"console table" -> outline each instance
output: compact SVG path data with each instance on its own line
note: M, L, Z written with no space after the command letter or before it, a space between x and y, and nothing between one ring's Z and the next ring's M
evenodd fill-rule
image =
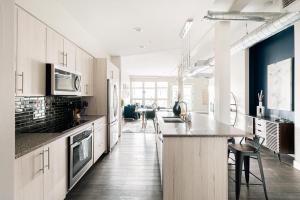
M249 116L248 120L247 121L247 128L251 127L251 121L253 125L253 130L252 128L253 133L265 138L264 144L263 144L265 147L278 154L280 160L280 154L294 154L294 123L289 121L281 120L277 120L265 117L266 118L260 118L252 116Z

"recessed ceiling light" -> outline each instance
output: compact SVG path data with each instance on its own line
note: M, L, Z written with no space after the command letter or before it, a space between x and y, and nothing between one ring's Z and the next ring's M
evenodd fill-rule
M143 49L147 46L144 45L140 45L139 48Z
M135 30L137 32L142 32L142 28L140 27L134 27L133 30Z

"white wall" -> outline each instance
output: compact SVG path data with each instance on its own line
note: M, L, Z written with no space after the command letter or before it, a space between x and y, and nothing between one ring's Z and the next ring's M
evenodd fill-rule
M66 37L85 50L91 54L95 57L99 58L103 57L107 57L107 53L101 48L101 44L90 34L66 11L57 1L53 0L15 0L16 4L22 7L36 17L58 32Z
M129 56L121 56L122 68L122 78L124 82L129 81L129 76L177 76L177 65L180 58L180 50L172 50L170 51L165 51L152 53L135 55Z
M13 66L14 54L14 9L13 0L1 0L0 3L0 58L1 62L0 85L1 101L0 108L1 112L0 119L0 125L1 129L0 134L0 161L1 159L0 168L0 199L7 200L14 200L14 168L15 146L15 139L14 106L14 70Z
M245 130L246 126L246 121L245 115L249 113L249 77L249 50L247 49L236 53L233 55L231 55L231 63L230 61L231 66L230 71L231 87L231 91L234 95L236 97L237 105L237 112L238 110L237 118L236 127Z
M297 22L294 27L295 39L295 87L294 89L295 93L295 141L295 159L294 166L300 170L300 67L299 69L300 61L300 56L299 58L300 52L300 22Z
M208 112L208 100L209 102L208 91L209 79L202 77L198 77L196 78L184 80L184 84L192 84L191 105L192 103L191 108L189 108L190 111L201 112Z

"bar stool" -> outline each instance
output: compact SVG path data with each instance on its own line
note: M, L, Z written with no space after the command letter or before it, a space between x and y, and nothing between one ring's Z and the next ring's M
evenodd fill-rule
M235 156L235 180L236 200L239 200L240 195L241 179L243 165L244 163L244 167L246 183L247 187L249 187L249 185L263 185L264 193L265 195L265 199L268 200L267 192L266 187L263 169L260 153L260 149L265 139L257 135L256 135L252 138L254 139L247 138L243 138L240 142L240 144L229 144L229 149ZM255 159L257 159L259 167L261 178L259 178L250 171L250 158ZM261 182L263 184L249 184L249 174L250 174ZM245 144L242 144L243 140L245 140Z

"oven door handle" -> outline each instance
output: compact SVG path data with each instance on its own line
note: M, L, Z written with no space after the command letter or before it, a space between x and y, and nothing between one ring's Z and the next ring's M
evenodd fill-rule
M72 147L70 148L73 148L88 140L92 137L92 133L91 135L84 139L80 141L76 142L70 146Z

